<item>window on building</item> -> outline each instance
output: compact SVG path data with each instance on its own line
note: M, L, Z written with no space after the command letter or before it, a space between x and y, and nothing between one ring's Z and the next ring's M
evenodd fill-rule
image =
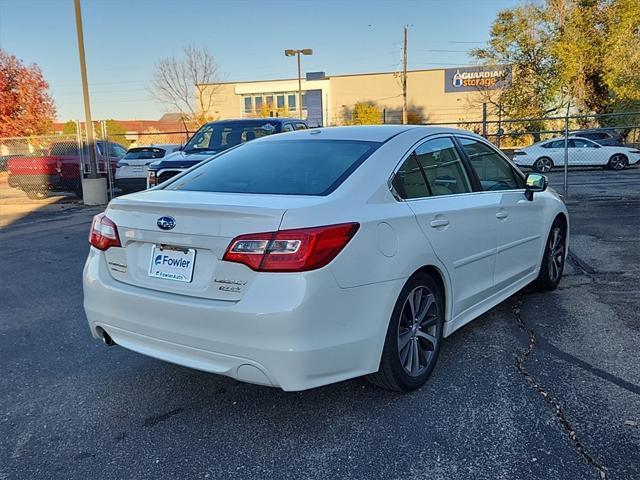
M273 96L271 95L267 95L265 98L266 105L269 107L272 107L273 105Z
M252 109L252 98L250 97L244 97L244 112L247 113L251 113Z
M296 110L296 95L294 94L288 94L287 98L288 102L288 106L289 110Z
M278 109L284 108L285 106L285 96L283 95L277 95L276 100L276 105Z
M307 108L307 104L306 93L302 93L301 98L302 109L306 109Z
M255 98L254 96L255 108L256 112L259 113L260 113L263 104L263 100L262 96L256 96Z

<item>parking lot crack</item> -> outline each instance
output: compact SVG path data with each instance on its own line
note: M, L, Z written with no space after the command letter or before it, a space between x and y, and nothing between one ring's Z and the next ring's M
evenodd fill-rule
M527 335L528 341L527 349L520 355L514 355L514 361L516 370L524 377L528 385L542 397L552 409L561 426L573 445L576 452L583 460L594 468L600 480L607 480L607 469L588 452L578 436L577 432L567 417L563 407L558 400L541 385L533 375L526 370L524 364L538 343L538 338L534 330L528 326L521 316L521 311L524 300L524 294L520 294L516 302L512 308L512 312L519 328Z

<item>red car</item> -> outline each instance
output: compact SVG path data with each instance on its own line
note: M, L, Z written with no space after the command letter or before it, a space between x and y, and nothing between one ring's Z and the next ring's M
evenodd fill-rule
M81 162L77 144L68 142L52 143L47 155L30 157L18 157L9 159L7 166L9 186L23 190L31 198L38 199L44 197L48 191L66 191L73 192L80 197L82 196L81 176ZM97 141L98 169L101 175L107 176L107 159L109 162L113 179L118 160L126 154L125 148L115 142ZM83 156L87 157L86 149Z

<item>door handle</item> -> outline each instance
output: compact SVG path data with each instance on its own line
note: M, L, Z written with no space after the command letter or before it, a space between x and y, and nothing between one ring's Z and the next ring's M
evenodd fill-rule
M502 220L502 219L506 219L509 215L509 213L505 211L500 211L495 214L496 218Z
M433 228L445 227L446 226L450 223L448 219L436 219L438 220L433 220L430 222L430 226Z

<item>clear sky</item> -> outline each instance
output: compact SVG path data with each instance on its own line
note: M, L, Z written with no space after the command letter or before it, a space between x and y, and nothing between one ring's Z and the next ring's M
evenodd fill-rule
M205 46L213 54L227 81L284 78L293 78L296 74L295 60L282 55L285 48L314 48L313 57L303 57L303 71L325 71L328 75L397 70L401 62L402 26L409 23L409 69L465 65L471 63L466 51L487 42L490 26L498 11L519 4L522 0L282 0L278 1L262 0L82 0L87 61L93 118L98 119L157 119L168 109L151 98L148 89L154 64L161 58L178 54L187 43ZM59 120L82 118L82 102L73 5L73 0L0 0L0 47L29 63L35 62L41 67L56 102Z

